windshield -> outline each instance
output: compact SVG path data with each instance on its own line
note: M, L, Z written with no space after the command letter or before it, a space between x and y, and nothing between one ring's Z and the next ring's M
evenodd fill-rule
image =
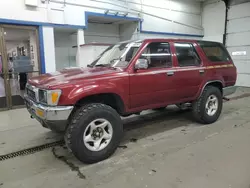
M127 67L129 63L136 53L141 45L141 43L137 42L132 42L134 43L129 42L131 43L124 43L113 45L109 47L97 57L97 59L92 62L90 66L92 67L95 66L101 66L120 67Z

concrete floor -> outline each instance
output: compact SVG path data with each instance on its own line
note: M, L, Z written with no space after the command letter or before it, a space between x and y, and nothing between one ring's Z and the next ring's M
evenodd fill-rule
M140 116L136 116L124 119L125 131L125 135L120 147L114 155L110 158L97 164L89 165L82 164L71 155L65 148L61 147L50 148L34 154L2 161L0 161L0 188L32 188L55 187L66 188L70 187L75 188L90 188L94 187L101 188L135 188L139 187L176 188L250 188L250 180L249 176L250 172L250 148L248 144L250 143L250 97L246 97L224 103L224 109L219 121L211 125L202 126L192 121L190 112L180 112L176 107L170 107L161 113L147 112ZM61 135L54 134L40 126L35 120L29 119L28 113L23 109L0 113L0 155L26 148L61 139ZM238 95L246 94L246 90L239 90Z

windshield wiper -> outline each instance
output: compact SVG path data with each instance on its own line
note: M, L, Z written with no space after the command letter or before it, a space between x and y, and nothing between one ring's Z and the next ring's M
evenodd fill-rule
M93 68L93 65L89 64L88 63L87 67Z
M116 67L114 67L109 64L99 64L94 66L95 67L106 67L114 69L116 69Z
M111 65L108 64L99 64L95 65L95 67L106 67Z

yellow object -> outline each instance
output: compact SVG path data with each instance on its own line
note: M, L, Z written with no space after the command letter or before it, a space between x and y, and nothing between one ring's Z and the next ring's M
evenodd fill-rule
M59 93L57 92L52 92L51 94L51 98L52 104L53 104L57 103L59 95Z
M36 109L36 115L40 117L44 117L44 111L40 109Z

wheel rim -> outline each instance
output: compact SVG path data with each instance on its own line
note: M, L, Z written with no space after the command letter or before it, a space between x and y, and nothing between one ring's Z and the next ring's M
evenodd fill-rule
M83 135L83 140L85 145L89 150L94 151L99 151L107 147L111 140L113 135L113 129L111 124L108 120L104 119L97 119L89 123L89 124L86 128Z
M211 116L215 115L218 109L218 98L214 95L210 95L207 100L206 105L206 113L210 116Z

